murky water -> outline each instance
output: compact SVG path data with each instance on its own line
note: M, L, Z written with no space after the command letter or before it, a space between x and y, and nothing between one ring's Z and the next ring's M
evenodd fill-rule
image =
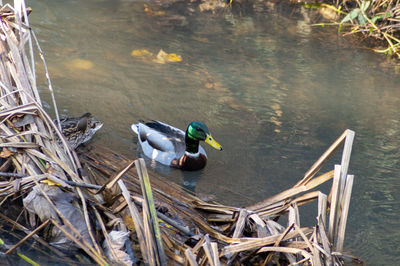
M400 259L398 240L400 236L400 183L399 178L400 148L400 77L385 58L361 47L352 47L348 41L338 37L335 29L310 27L305 13L294 12L290 17L291 8L259 3L253 8L241 10L240 14L233 14L227 10L214 12L200 12L196 6L176 5L159 9L149 4L152 12L144 12L144 2L134 1L36 1L31 3L33 10L31 21L44 51L61 113L76 116L89 111L104 122L104 126L93 141L107 146L133 157L136 153L136 140L129 125L139 119L157 119L184 129L191 120L200 120L206 123L214 136L225 148L221 153L206 146L209 159L207 167L199 172L185 173L156 165L157 170L168 178L202 193L214 195L219 202L243 206L256 202L292 186L335 139L348 127L356 132L350 171L355 178L345 243L345 249L362 258L370 265L391 265ZM160 64L151 59L131 56L131 51L145 49L156 55L160 49L182 56L183 62ZM314 223L315 210L305 210L303 223ZM44 100L50 103L50 96L42 79L41 92ZM329 171L340 159L336 157L327 163Z

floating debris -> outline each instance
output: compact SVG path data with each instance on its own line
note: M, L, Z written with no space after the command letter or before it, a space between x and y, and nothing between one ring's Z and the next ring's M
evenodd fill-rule
M161 49L157 55L155 61L156 62L162 64L176 62L180 62L182 61L182 57L181 56L174 53L169 54L165 52Z
M154 54L150 52L146 49L140 49L138 50L132 50L131 55L132 56L134 57L138 57L149 58L154 56Z
M157 53L159 54L155 55L147 50L148 49L140 49L138 50L134 50L131 52L131 56L140 58L145 61L148 62L155 62L161 64L177 62L181 62L182 61L182 57L181 56L174 53L169 54L162 50L162 49Z
M165 15L165 11L157 11L152 9L149 5L145 4L144 5L144 10L146 14L153 16L161 16Z

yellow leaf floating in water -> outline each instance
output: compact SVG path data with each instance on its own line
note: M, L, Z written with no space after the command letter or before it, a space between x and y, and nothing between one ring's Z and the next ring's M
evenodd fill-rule
M181 62L182 60L181 56L180 56L176 54L172 53L173 54L168 54L167 58L168 60L168 62Z
M138 57L149 57L149 58L154 56L153 53L152 53L145 49L136 50L138 49L131 51L131 56Z
M181 62L182 60L181 56L178 55L173 53L171 54L169 54L165 52L161 49L157 55L155 60L153 61L162 64L174 62Z
M88 70L92 68L93 68L93 64L91 61L83 59L77 58L72 60L67 63L68 68L69 68L72 70Z
M181 56L174 53L169 54L165 52L161 49L157 55L156 57L153 53L152 53L146 49L136 49L131 51L131 56L140 58L146 61L150 61L162 64L174 62L179 62L183 61Z

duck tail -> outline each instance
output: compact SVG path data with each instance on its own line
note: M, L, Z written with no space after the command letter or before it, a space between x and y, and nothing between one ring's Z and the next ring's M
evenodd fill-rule
M132 124L131 127L132 131L138 135L138 124Z

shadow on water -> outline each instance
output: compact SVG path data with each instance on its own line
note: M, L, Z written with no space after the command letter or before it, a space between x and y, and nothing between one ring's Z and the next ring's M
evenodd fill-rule
M242 206L261 200L294 185L321 154L347 127L357 132L349 171L356 176L345 246L372 265L390 265L400 259L400 250L396 243L400 233L399 144L400 81L384 58L367 50L354 47L337 35L336 29L311 27L307 10L263 2L234 14L227 10L212 12L200 12L198 6L150 6L154 12L145 12L144 1L92 1L32 1L31 23L36 31L46 56L61 113L75 116L89 111L104 122L103 128L94 139L95 143L104 144L129 156L136 154L137 143L129 126L139 119L156 119L184 129L189 121L198 120L205 122L213 135L225 148L221 153L205 147L209 160L206 168L198 172L186 173L156 165L155 169L168 178L196 192L213 195L223 203ZM154 54L160 50L181 55L183 59L181 63L161 64L129 55L136 49L145 49ZM45 81L40 82L43 100L50 102ZM314 224L315 214L310 212L302 222ZM328 164L329 171L339 160L335 157Z

